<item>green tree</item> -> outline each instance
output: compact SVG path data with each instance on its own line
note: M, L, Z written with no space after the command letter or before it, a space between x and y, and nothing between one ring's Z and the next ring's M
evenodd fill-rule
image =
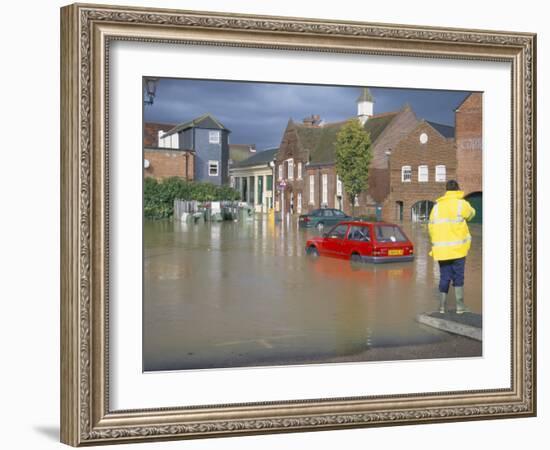
M370 135L356 118L346 123L339 131L336 138L336 171L343 185L345 191L352 206L352 215L354 215L355 199L360 193L366 191L368 187L369 168L372 157L372 149Z

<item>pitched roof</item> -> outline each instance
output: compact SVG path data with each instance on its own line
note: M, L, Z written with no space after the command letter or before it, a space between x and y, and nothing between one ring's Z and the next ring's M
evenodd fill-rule
M191 128L196 128L219 129L229 131L226 127L213 116L209 113L206 114L186 122L177 125L165 133L163 137Z
M425 121L439 132L443 137L448 138L454 138L455 136L455 128L452 126L437 123L429 121Z
M237 162L233 164L232 168L241 167L246 167L262 165L266 165L275 159L278 149L279 148L274 148L256 152L253 155L242 161Z
M337 134L347 121L344 122L330 123L320 127L304 127L296 124L298 134L302 147L310 150L310 164L324 164L333 163L335 159L336 148L335 147ZM399 113L400 112L392 112L374 115L369 118L364 125L364 129L370 134L371 143L374 145L382 133L386 128Z
M247 158L256 153L255 144L229 144L229 159L235 162L243 161Z

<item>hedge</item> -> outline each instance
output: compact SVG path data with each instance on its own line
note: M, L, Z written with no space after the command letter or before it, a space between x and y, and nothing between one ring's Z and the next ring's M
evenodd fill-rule
M155 219L172 218L174 199L191 200L201 201L199 202L230 200L239 200L239 194L236 190L228 186L220 186L205 182L191 182L179 177L172 177L160 180L150 177L146 177L144 183L144 217L150 219Z

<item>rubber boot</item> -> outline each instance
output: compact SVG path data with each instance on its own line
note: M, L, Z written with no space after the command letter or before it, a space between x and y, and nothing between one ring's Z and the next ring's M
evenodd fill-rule
M439 309L439 311L441 314L445 314L446 310L447 293L443 292L440 292Z
M456 313L458 314L462 314L466 312L470 312L470 310L465 306L464 301L464 287L462 286L458 286L460 287L455 287L456 309Z

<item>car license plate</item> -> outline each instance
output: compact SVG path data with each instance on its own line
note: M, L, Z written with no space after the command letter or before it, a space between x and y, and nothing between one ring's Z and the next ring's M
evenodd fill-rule
M391 256L396 256L403 255L403 249L391 249L389 250L388 251L388 255Z

